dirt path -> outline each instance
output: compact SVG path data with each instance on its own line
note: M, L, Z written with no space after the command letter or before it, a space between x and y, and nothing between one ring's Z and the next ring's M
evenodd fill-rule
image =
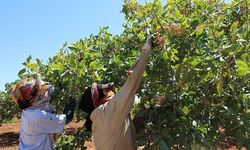
M17 150L18 146L19 133L20 127L20 122L15 122L17 123L12 123L2 124L2 126L0 126L0 150ZM83 126L83 122L79 121L81 122L75 123L73 122L66 125L66 129L70 129L69 130L78 128ZM92 142L85 142L85 144L88 148L88 150L95 150L95 148Z

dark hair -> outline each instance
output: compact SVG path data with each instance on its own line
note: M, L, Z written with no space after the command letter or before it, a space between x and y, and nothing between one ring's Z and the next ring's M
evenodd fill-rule
M84 93L81 98L79 105L79 109L80 109L86 113L87 113L87 115L86 120L84 125L87 131L93 131L91 130L92 126L92 122L90 118L91 113L92 113L95 108L93 103L91 91L91 87L88 87L84 92ZM98 87L99 98L103 98L105 95L104 96L103 90Z
M23 109L22 110L27 108L31 106L31 102L30 101L22 100L18 99L17 101L19 108Z
M90 115L94 109L94 105L92 99L91 91L91 87L88 87L84 92L84 93L81 98L79 105L79 109L80 109L86 113L87 113L86 121L85 122L84 126L85 126L87 131L91 131L92 123L91 118L90 120Z

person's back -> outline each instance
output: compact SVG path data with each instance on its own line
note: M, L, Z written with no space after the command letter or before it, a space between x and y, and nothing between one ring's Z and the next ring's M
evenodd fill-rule
M116 110L115 101L113 104L111 99L110 101L98 107L92 112L91 117L92 122L93 120L92 129L92 134L94 138L94 142L97 150L111 150L109 149L116 150L134 150L136 149L135 144L135 130L132 120L131 122L131 118L129 115L122 119L122 117L118 119L117 118L119 113L114 110L115 108ZM106 106L108 105L114 105L112 106ZM111 109L114 112L110 112Z
M31 108L33 107L25 109L22 111L21 119L21 123L20 136L19 140L20 140L19 144L18 149L23 150L33 150L31 149L38 150L49 150L53 149L53 142L52 144L53 139L52 139L54 134L52 133L58 133L62 131L64 127L66 119L66 115L62 114L63 115L56 115L41 109L37 108Z

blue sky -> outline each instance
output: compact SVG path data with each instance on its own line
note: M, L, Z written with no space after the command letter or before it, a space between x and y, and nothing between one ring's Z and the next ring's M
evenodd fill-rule
M104 1L96 0L87 1L81 0L44 0L40 1L28 0L2 0L0 3L0 50L0 66L1 70L0 77L0 90L3 90L6 82L11 82L18 78L17 74L20 69L23 68L22 64L30 54L35 58L39 58L46 62L48 58L54 56L59 49L66 42L71 43L90 35L98 32L101 26L110 26L110 32L114 34L118 34L122 32L122 24L124 21L124 15L120 13L122 7L123 1L119 0L109 0Z
M11 82L18 79L18 72L23 66L22 64L30 54L35 58L39 58L46 62L48 58L55 55L65 42L72 43L91 34L96 34L101 26L109 26L109 31L113 34L118 34L123 31L122 24L124 21L124 15L120 13L123 4L123 0L88 0L90 1L82 0L35 0L0 0L0 66L1 70L0 75L0 90L3 90L6 82ZM139 0L140 2L144 2L144 0Z

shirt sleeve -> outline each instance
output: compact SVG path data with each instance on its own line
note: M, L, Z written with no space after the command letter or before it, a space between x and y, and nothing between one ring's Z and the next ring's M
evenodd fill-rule
M100 121L102 124L106 122L110 125L114 122L116 124L120 122L123 122L124 120L128 115L129 114L134 102L136 92L143 76L143 73L146 67L148 61L149 55L149 50L143 50L141 54L137 59L134 65L130 68L128 76L126 81L124 84L120 89L112 98L109 102L96 108L96 109L91 115L91 120L94 121Z
M64 114L54 114L44 111L39 111L36 116L36 117L32 123L33 127L33 129L39 132L46 133L59 133L63 131L66 121L66 115Z
M142 79L144 71L146 67L148 60L149 56L149 52L144 50L143 50L141 54L138 58L134 65L130 68L129 73L127 79L125 83L121 88L114 96L112 100L114 101L117 109L116 110L117 117L124 119L127 117L130 112L133 105L135 99L135 95Z

